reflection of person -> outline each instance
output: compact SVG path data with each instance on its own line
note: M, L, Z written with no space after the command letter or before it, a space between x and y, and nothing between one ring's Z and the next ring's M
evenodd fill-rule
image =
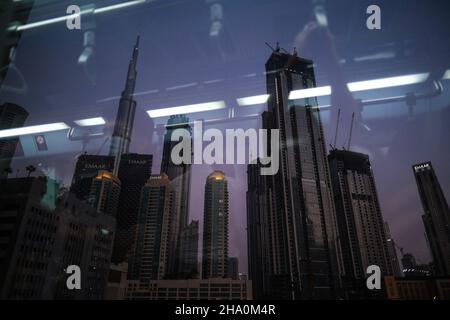
M355 112L356 119L355 124L361 121L358 104L348 89L339 60L333 37L327 27L321 26L316 22L309 22L297 36L295 40L295 46L299 48L300 56L313 60L315 64L316 73L319 70L326 75L329 82L322 85L331 85L332 89L331 100L331 113L330 124L336 124L338 109L341 109L341 119L344 128L344 132L348 132L350 124L352 113Z

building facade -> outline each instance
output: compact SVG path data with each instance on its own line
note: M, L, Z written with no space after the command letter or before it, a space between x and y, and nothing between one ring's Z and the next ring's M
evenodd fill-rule
M253 281L263 284L261 295L267 299L330 299L335 297L338 275L338 264L336 252L336 223L334 215L324 137L316 97L301 94L303 89L311 89L315 87L315 77L312 61L294 55L282 53L276 48L266 63L266 76L268 99L268 110L262 114L262 129L278 129L280 134L279 149L280 166L276 174L261 178L257 177L261 168L255 163L248 169L252 178L247 200L250 231L257 233L249 235L250 265L250 272ZM260 205L248 202L256 197L263 198ZM266 265L258 272L257 260L265 261ZM255 227L256 221L265 222L261 227ZM254 278L259 274L259 279Z
M28 116L28 112L23 108L15 104L9 103L5 103L2 105L0 105L0 130L4 130L8 129L19 128L23 126ZM12 159L15 153L18 143L20 143L19 137L14 137L10 138L4 138L0 139L0 179L5 178L8 174L8 168L10 168L11 159Z
M164 141L161 168L161 172L167 174L174 189L175 202L174 206L173 228L171 232L171 242L174 247L170 250L171 258L170 272L172 278L183 278L183 275L178 274L178 270L179 260L183 254L180 250L180 237L186 227L188 227L190 190L191 178L191 163L174 164L172 160L171 153L174 146L180 142L172 140L172 133L178 129L184 130L185 138L191 138L191 128L189 124L189 119L183 115L174 115L169 118L166 127L166 132L164 136Z
M385 229L386 238L387 243L389 256L391 263L393 275L396 277L402 277L403 275L401 268L400 262L398 258L398 249L394 239L392 238L389 226L387 222L384 223Z
M219 279L188 279L182 280L132 281L134 280L127 281L127 287L124 299L127 300L252 300L252 294L251 281L245 280Z
M424 212L422 216L429 245L430 246L433 259L435 273L439 276L450 276L450 210L431 162L426 162L412 166Z
M215 171L207 176L205 187L204 206L203 239L202 270L202 279L217 278L223 278L227 277L228 259L228 223L229 219L228 204L228 189L226 175L220 171Z
M199 231L199 220L193 220L188 226L183 229L180 236L179 256L178 273L178 277L182 279L191 279L199 277L198 262Z
M450 278L434 278L430 277L426 278L422 277L404 278L399 278L392 276L388 276L384 278L386 290L386 297L390 300L426 300L430 301L435 300L450 300Z
M102 170L112 172L114 165L114 157L101 155L94 155L84 154L79 156L76 163L71 185L70 191L76 195L79 199L87 201L89 197L91 189L93 179L97 176L99 171Z
M330 168L340 243L343 265L341 276L347 297L361 296L366 289L365 282L367 266L376 265L380 267L383 276L393 275L384 222L380 208L374 177L368 155L346 150L333 149L328 156Z
M152 175L143 188L141 194L135 244L130 267L130 278L141 280L155 280L164 279L169 275L170 252L171 246L170 239L171 229L173 225L172 219L174 208L174 191L170 181L167 175L162 174L160 175Z
M228 260L228 275L227 277L235 280L239 279L239 267L238 258L236 257L229 257Z
M2 241L0 247L0 294L2 299L102 299L106 288L115 229L115 217L97 211L84 201L80 201L75 195L68 192L59 195L54 204L50 206L43 200L49 183L57 183L42 177L0 180L0 224L2 232ZM66 285L68 275L65 271L69 265L79 266L81 271L81 290L69 290Z
M133 246L134 237L136 230L137 220L139 209L139 204L142 188L151 176L152 164L152 155L128 153L121 156L121 158L118 176L121 183L121 189L117 212L117 228L112 260L115 263L121 263L128 260Z
M119 202L119 198L121 191L121 181L110 172L101 170L93 180L92 182L90 194L88 199L88 203L92 205L97 211L116 217L117 210Z

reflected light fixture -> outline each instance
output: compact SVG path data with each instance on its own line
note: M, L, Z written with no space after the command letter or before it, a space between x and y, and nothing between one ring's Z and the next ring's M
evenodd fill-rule
M89 126L102 125L106 123L103 117L96 117L95 118L91 118L79 120L76 120L73 122L80 126Z
M430 73L420 73L418 74L414 74L384 78L362 81L348 83L347 86L350 92L355 92L378 89L385 88L402 86L416 84L424 82L428 79ZM322 86L324 87L319 87L296 90L291 91L289 95L289 100L293 100L298 99L315 97L324 96L330 95L332 91L331 86Z
M67 129L69 129L69 126L63 122L58 122L60 123L53 123L40 125L30 126L25 127L0 130L0 138L5 138L25 135L32 134L56 131Z
M252 96L240 98L237 99L237 102L239 106L246 106L262 104L266 103L269 97L269 94L264 94L262 95Z
M225 101L214 101L216 102L211 102L196 104L181 106L151 110L147 110L148 115L152 118L155 118L168 116L182 114L187 114L222 109L226 109Z

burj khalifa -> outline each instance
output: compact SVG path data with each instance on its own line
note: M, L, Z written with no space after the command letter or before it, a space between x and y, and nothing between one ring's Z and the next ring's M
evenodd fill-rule
M130 60L128 70L125 88L122 92L120 100L110 147L109 155L115 157L114 168L114 175L117 176L121 155L129 152L129 148L132 132L136 108L136 102L133 97L137 74L136 68L139 51L138 47L139 45L139 35L133 50L132 59Z

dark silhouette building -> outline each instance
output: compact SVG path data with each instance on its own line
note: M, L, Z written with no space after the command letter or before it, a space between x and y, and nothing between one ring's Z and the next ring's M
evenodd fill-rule
M228 273L227 277L232 279L234 280L238 280L239 278L238 262L238 258L236 257L229 257L228 260Z
M55 181L42 177L0 179L0 223L3 239L0 245L0 299L102 299L106 288L115 229L115 218L96 210L69 192L61 193L51 205L44 200L49 184L57 185ZM68 275L64 270L70 265L78 265L81 270L81 290L68 290L66 283Z
M387 242L389 255L391 263L393 274L395 277L399 277L403 276L402 270L401 269L400 262L398 258L397 245L391 234L389 226L387 222L384 223L385 227L385 231Z
M128 260L128 257L133 247L133 240L135 235L141 190L151 174L152 162L152 155L148 155L129 153L130 154L122 154L118 172L118 180L115 184L120 183L120 194L116 208L110 207L110 210L116 211L117 225L117 230L114 242L114 247L112 261L115 263L120 263ZM114 157L102 155L90 155L84 154L78 158L70 190L82 200L88 201L92 191L93 184L100 171L106 171L112 173L114 165ZM100 192L99 188L96 192Z
M276 212L273 206L273 181L270 176L260 175L261 164L259 163L248 165L247 170L248 189L246 194L247 212L247 235L248 253L249 277L252 281L253 297L257 300L267 298L271 293L270 280L274 278L271 275L272 262L269 253L274 251L275 242L277 238L271 236L270 232L274 228L269 219L272 214Z
M178 277L182 279L191 279L199 277L198 268L198 256L199 234L199 220L193 220L190 224L183 229L180 235L179 257L178 272Z
M340 249L342 256L342 266L341 277L347 298L360 298L366 290L365 280L367 267L371 265L376 265L380 267L383 276L391 275L393 274L385 230L385 226L380 207L373 173L368 155L347 150L341 150L333 149L328 156L339 236Z
M0 105L0 130L19 128L23 126L28 116L28 112L23 108L15 104L9 103L5 103L2 105ZM13 157L15 153L18 143L20 144L19 137L11 137L7 138L0 138L0 179L5 178L8 174L8 169L10 169L10 164Z
M97 211L107 214L111 216L116 217L119 200L119 196L121 192L121 181L110 172L101 170L93 180L92 182L91 189L88 201Z
M160 175L152 175L142 189L140 201L135 244L130 266L129 275L131 279L146 280L153 280L164 279L169 275L170 256L169 252L171 248L170 243L170 234L173 223L172 219L174 208L174 191L170 181L165 173Z
M125 87L122 92L120 100L110 147L109 155L115 157L115 170L114 174L117 175L121 155L129 152L129 147L131 140L136 109L136 102L133 96L135 88L137 73L136 69L139 50L139 35L133 50L132 57L129 63Z
M94 155L84 154L79 156L76 163L71 185L70 190L75 195L81 200L87 201L89 197L93 180L98 174L100 170L111 172L113 171L114 163L114 157L102 155Z
M250 164L249 169L249 192L247 197L249 232L250 269L251 279L255 285L254 296L269 299L334 299L338 276L337 272L335 223L324 137L316 97L306 91L300 91L301 95L291 94L304 89L313 89L316 85L312 61L294 55L282 53L277 48L271 55L266 64L266 76L268 99L268 110L262 114L262 127L269 130L274 129L279 130L279 151L268 148L268 152L279 152L279 169L277 173L259 178L261 167L257 164ZM255 292L261 289L265 291Z
M430 161L418 164L413 165L413 169L418 189L424 212L422 217L425 227L428 242L432 252L434 267L435 272L437 276L450 276L450 212L448 204L443 193L437 177Z
M170 268L171 277L176 278L182 278L182 275L177 274L181 256L185 254L180 251L180 237L184 230L188 226L189 212L190 184L191 182L191 164L186 163L174 164L171 156L172 148L180 142L171 140L172 134L175 130L180 129L185 130L186 135L191 139L191 128L189 124L189 120L186 116L180 115L170 116L166 126L166 132L164 136L164 142L161 169L161 173L167 174L174 189L175 203L175 208L173 220L173 228L171 231L171 238L172 248L169 253L171 256L170 261Z
M121 183L121 189L117 212L117 228L112 260L115 263L120 263L128 260L128 257L133 247L133 240L135 235L141 192L143 187L151 175L152 165L152 155L136 154L123 154L121 158L118 174L119 179Z
M204 207L203 238L202 271L202 279L217 278L226 278L228 266L228 221L229 217L228 206L228 189L226 175L220 171L213 171L207 178L205 186Z

